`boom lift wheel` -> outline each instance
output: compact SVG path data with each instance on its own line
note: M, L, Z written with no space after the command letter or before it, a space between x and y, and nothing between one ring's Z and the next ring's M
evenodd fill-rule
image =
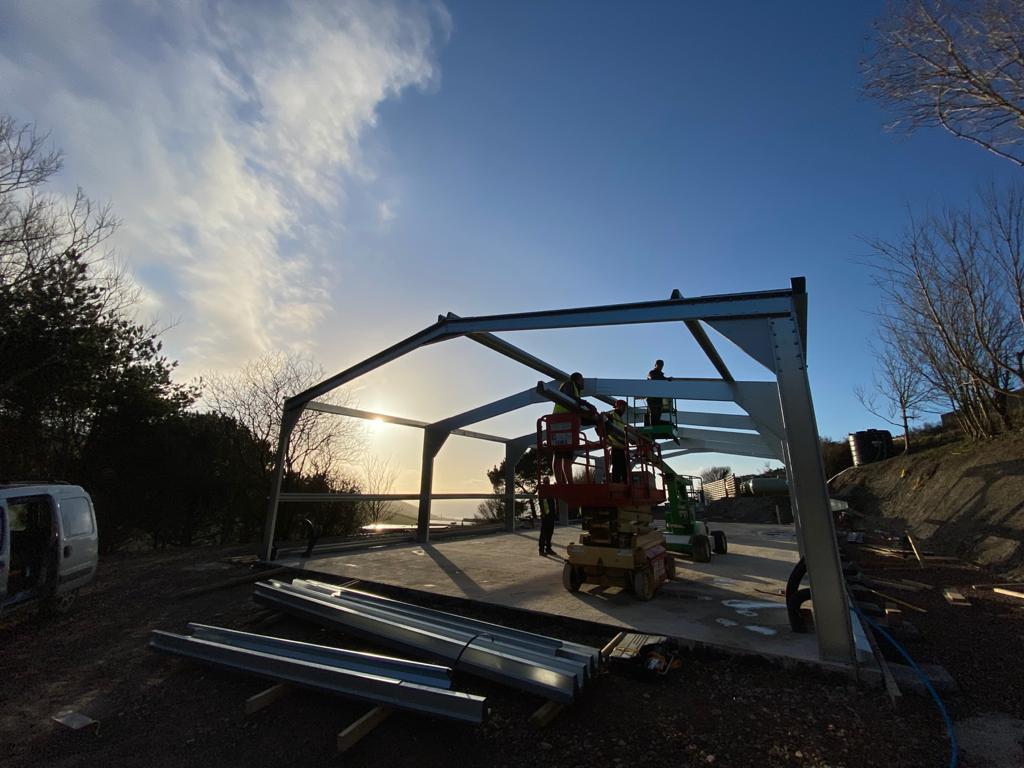
M712 553L711 544L709 539L706 535L700 534L696 534L691 540L692 555L695 562L705 563L710 562Z
M581 575L578 568L567 562L564 566L562 576L563 585L567 591L574 593L579 591L582 581Z
M713 546L713 550L715 554L724 555L728 552L727 538L724 531L719 530L712 532Z

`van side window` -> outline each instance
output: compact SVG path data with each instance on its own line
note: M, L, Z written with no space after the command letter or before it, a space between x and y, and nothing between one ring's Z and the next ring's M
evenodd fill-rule
M93 529L92 513L87 499L81 497L64 499L60 502L60 513L65 535L69 537L92 533Z

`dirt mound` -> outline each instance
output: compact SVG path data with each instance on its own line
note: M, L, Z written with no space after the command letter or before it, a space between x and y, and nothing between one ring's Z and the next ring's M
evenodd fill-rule
M901 523L932 552L952 555L1017 575L1024 575L1024 435L1010 434L981 444L953 443L846 471L832 481L830 489L834 497L846 499L856 511Z
M789 497L785 496L757 497L742 496L734 498L727 498L708 503L705 517L708 521L721 522L766 523L772 524L792 522Z

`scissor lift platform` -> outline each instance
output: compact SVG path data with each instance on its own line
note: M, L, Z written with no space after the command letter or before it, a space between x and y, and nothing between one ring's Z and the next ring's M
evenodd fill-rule
M619 587L632 591L640 600L650 600L663 583L675 575L674 556L668 552L663 534L652 527L652 507L665 502L665 491L657 486L658 446L631 430L626 431L626 448L630 482L606 482L608 476L599 469L594 454L601 454L604 469L611 466L610 447L603 434L604 428L599 422L600 441L587 441L583 436L580 417L574 414L551 414L538 420L538 449L543 455L582 458L582 482L552 483L544 476L539 477L538 495L548 503L559 501L580 508L583 521L581 540L567 547L568 559L563 570L563 586L574 593L585 583Z

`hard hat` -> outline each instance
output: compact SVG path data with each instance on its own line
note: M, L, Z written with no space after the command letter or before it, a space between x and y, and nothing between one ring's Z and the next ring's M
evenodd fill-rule
M627 405L626 401L619 399L621 400L616 400L614 406L616 409L620 407L627 407Z

